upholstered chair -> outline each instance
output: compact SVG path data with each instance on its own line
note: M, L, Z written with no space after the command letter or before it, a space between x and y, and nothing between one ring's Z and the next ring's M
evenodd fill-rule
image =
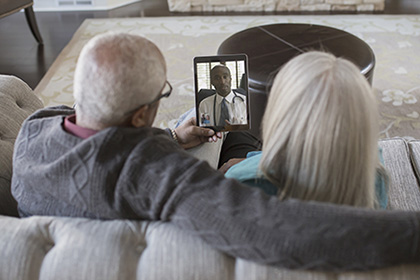
M41 36L37 25L33 8L33 1L25 0L0 0L0 18L7 16L24 9L26 18L32 33L39 44L44 44Z

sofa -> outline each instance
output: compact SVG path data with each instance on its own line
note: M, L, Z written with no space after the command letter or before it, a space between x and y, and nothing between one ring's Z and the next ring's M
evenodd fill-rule
M25 83L16 77L0 75L0 239L0 280L35 279L73 279L77 280L92 279L106 280L111 279L177 279L181 280L200 279L236 279L240 280L291 279L418 279L420 274L420 264L405 264L366 271L301 271L267 266L232 257L212 248L195 236L188 234L168 223L158 222L120 220L108 221L60 217L35 216L28 218L17 218L16 203L10 193L10 185L13 145L21 124L28 115L42 107L42 103ZM420 210L419 174L420 160L420 141L406 141L400 138L380 140L379 145L383 150L384 161L391 177L389 209ZM196 156L201 152L193 151Z

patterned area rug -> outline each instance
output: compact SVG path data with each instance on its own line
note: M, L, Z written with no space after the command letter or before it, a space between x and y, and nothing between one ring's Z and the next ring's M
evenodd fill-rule
M86 20L81 26L48 71L35 90L46 106L61 104L73 105L72 89L74 69L80 50L87 41L94 36L111 30L120 31L143 35L155 43L164 53L168 67L168 79L174 87L173 95L168 99L163 99L154 125L160 127L172 127L180 115L194 106L192 57L202 55L214 55L222 41L231 35L241 30L261 25L277 23L309 23L335 27L354 34L369 44L375 52L376 64L373 82L377 95L381 113L381 138L393 137L397 136L420 139L420 16L415 15L411 16L401 15L395 16L373 15L338 15L336 16L249 16L225 17L183 17L95 19Z

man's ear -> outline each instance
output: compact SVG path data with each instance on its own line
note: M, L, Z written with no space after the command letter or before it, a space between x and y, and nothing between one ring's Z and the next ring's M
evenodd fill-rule
M141 106L137 111L136 110L133 114L130 121L132 126L137 128L147 126L147 125L149 122L150 115L149 110L149 105L143 105L145 106Z

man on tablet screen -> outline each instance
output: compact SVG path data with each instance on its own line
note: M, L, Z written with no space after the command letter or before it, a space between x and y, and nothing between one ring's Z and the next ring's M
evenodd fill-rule
M199 105L200 125L205 126L213 126L224 127L227 125L234 125L247 124L246 95L245 90L241 88L231 89L231 74L229 68L221 64L213 67L210 72L210 80L215 89L215 90L200 90L199 95L206 91L210 91L210 95L202 100Z

